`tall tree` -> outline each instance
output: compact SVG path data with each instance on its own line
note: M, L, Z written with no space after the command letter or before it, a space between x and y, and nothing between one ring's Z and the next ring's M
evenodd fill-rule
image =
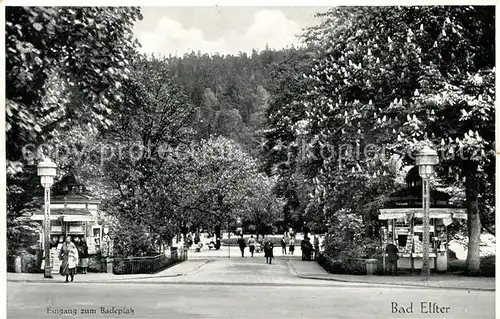
M302 159L305 155L303 151L304 141L301 137L306 110L303 104L299 102L301 95L306 95L310 79L302 77L303 73L308 72L312 63L310 53L304 49L292 49L286 51L286 57L270 71L273 85L270 90L269 106L266 110L266 123L267 128L264 132L266 142L263 147L261 156L265 159L264 169L268 174L279 176L276 186L277 194L284 197L286 201L284 212L285 223L299 230L303 226L305 210L310 199L309 194L311 182L302 172Z
M136 46L131 29L135 21L142 18L139 8L99 7L88 8L66 7L6 7L6 130L7 190L7 217L9 249L18 247L20 233L33 229L24 217L41 205L33 199L40 194L40 184L36 172L35 161L39 156L34 150L43 142L52 143L54 136L76 124L89 124L94 127L110 124L106 120L112 104L122 99L120 84L129 75L127 67L135 51Z
M176 81L164 60L153 58L142 57L133 62L131 79L123 83L126 96L124 102L114 108L111 117L113 126L101 133L101 167L106 184L113 187L115 195L106 201L107 212L128 223L136 223L146 227L151 235L151 240L156 240L155 235L161 235L162 239L168 242L176 233L175 229L163 227L170 223L176 225L176 216L171 209L171 201L167 193L159 193L157 190L169 185L169 179L178 174L176 163L170 155L177 146L190 141L191 135L188 125L193 118L194 108Z
M390 173L390 164L399 157L409 164L413 164L412 154L420 147L426 136L437 146L441 156L437 175L447 181L464 182L469 227L468 268L471 274L479 272L479 237L481 230L478 202L492 196L494 148L493 114L494 110L494 39L494 7L363 7L335 8L322 15L324 23L307 31L306 39L316 51L311 69L303 75L312 82L305 97L301 96L300 102L306 107L307 136L309 141L316 145L316 150L332 141L350 148L345 151L338 149L335 161L321 156L320 165L316 166L316 192L336 196L347 185L363 185L367 179ZM355 154L358 144L361 150L371 145L376 145L375 154L360 160ZM356 195L343 204L358 200L365 192L353 190Z

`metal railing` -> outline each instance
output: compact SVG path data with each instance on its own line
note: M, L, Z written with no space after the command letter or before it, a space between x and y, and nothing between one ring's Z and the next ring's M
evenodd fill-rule
M172 258L162 255L156 255L158 256L146 257L129 257L125 258L115 257L113 259L113 274L153 274L158 272L182 260L181 258Z

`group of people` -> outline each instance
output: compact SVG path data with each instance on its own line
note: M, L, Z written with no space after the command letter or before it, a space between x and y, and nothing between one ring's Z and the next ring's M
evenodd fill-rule
M196 252L200 252L204 245L198 233L197 232L194 236L194 237L190 234L187 235L186 241L185 245L190 249L193 245L194 243L195 250ZM207 236L210 238L212 238L207 245L210 251L212 249L219 250L221 247L221 239L219 238L213 239L212 233Z
M302 256L302 260L306 260L310 261L312 258L312 254L314 251L314 259L318 259L317 258L319 254L319 240L317 236L314 236L314 240L311 244L309 237L305 237L303 241L301 243Z
M247 242L244 238L242 233L238 241L238 245L240 249L242 258L244 255L245 249L247 244L252 257L254 256L255 248L257 244L263 246L264 255L266 259L266 263L271 264L274 257L273 251L274 245L269 238L263 239L261 242L257 243L256 239L251 235Z
M306 236L301 243L302 257L303 260L310 260L311 258L312 252L314 252L314 259L316 259L319 253L319 239L316 235L314 238L313 245L310 241L309 237ZM295 248L295 237L293 236L289 237L284 235L281 240L282 254L285 255L287 254L287 245L289 250L289 254L293 255Z
M282 254L285 255L287 254L286 248L289 247L289 254L293 255L295 248L295 238L294 236L290 237L284 235L281 240Z
M274 245L270 239L271 238L267 238L262 241L257 242L252 234L246 242L242 234L238 240L238 245L240 249L242 258L244 257L245 249L247 244L252 258L254 255L256 245L261 245L264 251L264 255L266 259L266 263L271 264L274 257L273 251ZM307 235L301 243L302 256L302 260L311 260L313 251L314 253L314 259L316 259L319 253L319 239L316 235L312 245ZM293 255L295 248L295 236L288 237L284 235L281 239L282 253L284 255L288 254L287 253L286 249L288 245L289 250L289 254Z

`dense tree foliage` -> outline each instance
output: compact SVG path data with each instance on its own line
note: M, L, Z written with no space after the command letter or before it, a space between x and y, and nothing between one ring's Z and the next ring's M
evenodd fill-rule
M386 190L384 176L394 180L398 162L413 164L412 156L421 146L426 137L437 147L442 159L437 172L441 182L463 184L465 188L469 227L469 270L476 273L479 266L479 236L481 228L478 207L480 201L490 216L493 206L487 204L493 196L494 141L493 137L494 87L494 41L494 9L490 7L436 7L363 7L335 8L322 15L323 23L307 31L305 37L312 55L307 72L302 72L308 92L300 92L290 105L299 105L304 108L301 125L302 134L300 139L305 140L311 158L308 162L314 188L312 196L323 204L330 217L341 209L360 210L364 202L376 199L375 190ZM276 126L283 125L298 112L294 110L282 115ZM371 155L365 154L369 147ZM484 222L491 221L489 216Z
M193 229L206 228L214 230L217 236L220 236L220 229L227 223L232 223L238 218L256 225L268 224L278 220L281 212L280 201L273 193L274 181L258 172L258 167L255 159L245 152L239 144L222 136L201 141L200 143L194 142L188 150L178 149L176 155L178 156L177 161L181 167L180 171L174 179L175 187L157 189L161 193L167 193L175 208L182 212L181 222L183 226L192 225Z
M286 51L275 51L267 49L259 53L255 50L251 56L244 53L237 55L212 55L196 53L187 54L182 57L167 57L168 64L175 76L177 76L190 101L197 108L197 115L192 123L196 133L195 138L199 140L208 138L212 135L218 135L230 138L241 144L245 150L255 156L259 155L257 150L263 137L261 130L265 124L261 119L268 105L269 91L274 84L270 80L270 73L274 64L284 59Z
M7 222L9 249L15 249L20 242L19 238L34 230L34 225L24 218L41 205L35 198L40 194L39 179L36 175L35 160L40 157L35 150L42 142L52 143L54 137L78 123L96 126L109 124L106 119L112 104L123 99L119 84L129 75L127 67L136 48L131 29L135 21L141 18L140 9L135 7L125 8L96 7L92 8L46 7L6 7L6 148L7 170Z
M6 111L7 149L8 172L12 173L20 170L21 147L25 144L47 139L58 128L71 125L71 121L99 124L108 124L104 120L110 109L110 105L123 99L120 89L121 82L128 77L128 67L136 46L132 33L132 27L135 21L142 18L139 8L103 7L6 7L6 69L7 97Z

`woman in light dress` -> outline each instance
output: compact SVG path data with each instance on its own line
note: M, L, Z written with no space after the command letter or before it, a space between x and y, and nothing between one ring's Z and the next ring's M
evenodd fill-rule
M67 235L65 243L62 246L59 257L62 261L60 272L61 276L66 276L66 283L69 283L68 277L71 277L71 282L73 282L77 267L78 263L78 251L76 245L71 241L71 237Z

